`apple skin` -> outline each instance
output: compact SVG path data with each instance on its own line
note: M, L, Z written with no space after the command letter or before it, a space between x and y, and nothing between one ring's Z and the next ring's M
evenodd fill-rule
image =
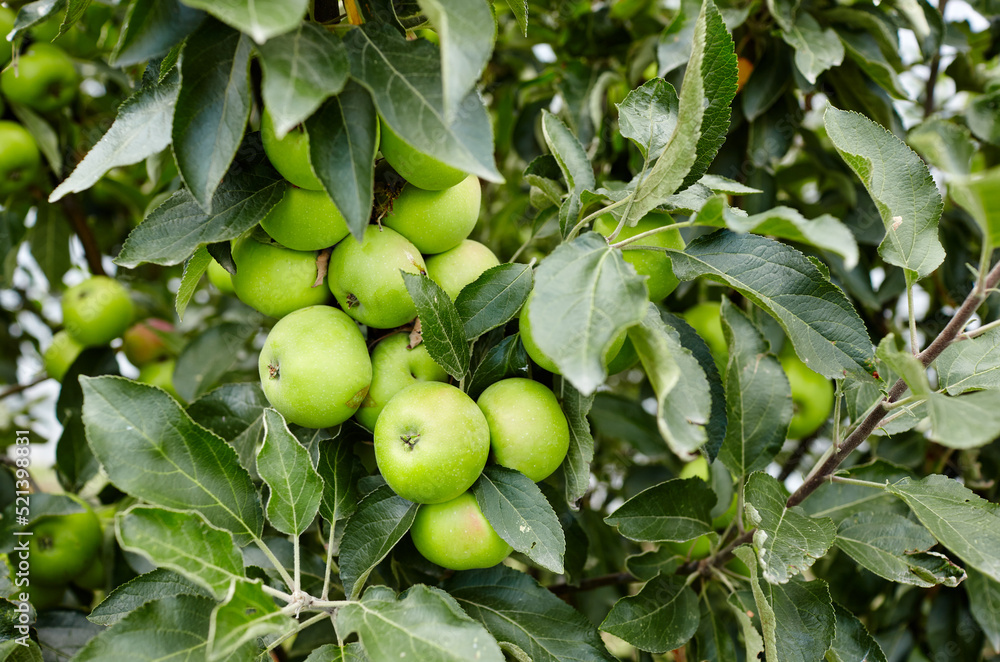
M720 372L724 374L728 360L728 346L722 330L720 308L720 302L704 302L691 307L681 315L706 342Z
M213 259L209 264L207 271L209 281L220 293L227 294L235 294L235 290L233 286L232 275L220 264Z
M553 473L565 459L570 442L568 422L553 392L541 383L526 378L509 378L494 383L482 392L477 402L489 425L492 455L497 464L519 471L535 482L543 480Z
M288 248L301 251L321 250L334 245L346 237L349 232L345 219L325 192L289 187L282 198L260 222L261 227L276 241Z
M56 608L61 604L67 588L64 584L53 586L47 586L33 581L27 586L15 590L15 594L11 596L18 595L22 592L28 594L28 599L36 611L41 611Z
M374 429L374 445L377 465L389 486L400 496L416 503L440 503L454 499L470 488L485 467L490 448L490 429L485 417L474 401L456 387L438 382L418 382L397 393L382 410Z
M153 362L143 365L140 370L137 381L161 388L178 401L184 402L184 399L179 395L174 386L174 381L173 377L176 366L176 360L172 358Z
M408 182L419 188L426 190L441 190L454 186L466 178L466 173L462 172L418 151L407 143L380 118L380 151L388 163Z
M679 478L684 479L695 477L707 482L710 476L709 471L709 466L707 460L704 456L699 455L689 462L685 463L679 474Z
M832 412L835 394L833 385L830 381L812 370L793 353L783 353L779 358L790 384L793 404L793 414L787 435L787 439L800 439L813 433L825 422Z
M30 527L29 550L31 564L29 581L45 586L63 586L87 569L97 555L103 538L99 519L90 507L80 502L85 507L83 512L47 517Z
M298 310L282 318L271 330L260 353L258 365L262 388L270 404L289 422L311 428L329 427L342 423L352 416L366 396L372 380L372 366L363 336L354 321L343 312L330 306L313 306Z
M45 351L43 355L43 362L46 373L57 381L61 381L72 364L85 347L79 343L64 329L54 334L52 343Z
M39 149L32 135L17 122L0 121L0 199L26 188L34 180L38 173L41 161ZM0 44L1 51L4 44Z
M540 367L554 374L561 374L554 362L543 353L531 335L531 327L528 317L528 313L533 297L533 292L528 297L519 314L519 330L522 343L530 358ZM611 344L605 352L605 365L608 366L621 350L627 338L627 331L623 330L620 334L613 339Z
M671 259L665 252L654 250L629 250L621 252L624 260L635 268L638 274L648 276L646 283L650 302L660 302L677 288L679 281L673 272ZM670 224L672 220L669 214L658 212L651 212L637 222L636 226L623 228L616 240L628 239L641 233ZM675 229L658 233L640 240L638 245L653 246L682 250L686 246L679 231ZM594 228L597 232L606 237L614 231L618 223L611 214L606 214L599 217L595 223Z
M173 325L167 321L155 318L148 318L128 328L123 335L123 350L126 357L134 366L141 367L150 363L168 358L171 353L163 339L157 332L164 333L171 333L175 330Z
M633 367L640 361L639 357L632 342L627 335L621 347L614 357L608 364L607 369L609 375L613 375Z
M328 297L327 289L321 285L313 288L317 276L316 254L312 252L295 251L284 247L269 239L260 242L257 235L243 235L233 243L232 254L238 272L231 276L235 294L242 302L268 316L280 318L298 309L325 303Z
M53 45L44 43L35 43L23 54L19 57L17 71L12 67L5 70L0 76L0 89L9 101L20 103L40 112L51 112L64 107L72 101L76 94L80 79L71 59L59 48Z
M465 239L457 246L447 251L426 258L427 275L438 284L449 296L454 301L463 288L477 279L487 270L500 264L495 254L486 246L476 241Z
M400 390L420 381L431 381L444 382L448 380L448 374L430 356L425 345L421 344L412 349L408 349L409 337L404 333L396 333L381 340L371 353L372 379L368 394L355 414L356 420L370 430L374 430L378 418L383 408Z
M468 491L445 503L420 505L410 531L411 537L418 552L431 562L450 570L465 570L491 567L503 561L514 550L495 531L483 514L474 496Z
M265 152L274 168L288 181L300 188L318 191L323 189L322 183L314 172L311 164L309 138L303 127L295 127L281 139L277 137L272 117L265 107L261 119L261 136Z
M101 559L101 555L97 554L88 568L74 579L73 583L80 587L94 591L103 590L106 585L106 575L103 561Z
M440 191L427 191L408 184L393 202L391 210L381 223L395 230L408 239L424 254L438 254L458 246L472 231L478 219L481 203L481 188L478 178L471 175L456 185Z
M698 537L694 540L683 542L666 542L667 546L677 554L688 560L698 560L706 558L711 553L711 542L710 538L707 534Z
M6 7L0 6L0 37L4 38L0 43L0 68L5 67L12 57L12 45L5 40L6 35L10 33L13 29L16 15L12 10Z
M123 334L131 322L134 314L134 308L127 290L115 279L105 276L94 276L69 289L63 294L62 304L63 322L66 329L75 340L85 346L93 346L102 345Z
M426 273L426 266L418 249L404 237L390 228L368 225L361 243L351 235L334 248L329 262L328 279L329 287L343 310L362 324L376 328L393 328L410 322L416 315L416 309L403 280L400 270L415 274Z

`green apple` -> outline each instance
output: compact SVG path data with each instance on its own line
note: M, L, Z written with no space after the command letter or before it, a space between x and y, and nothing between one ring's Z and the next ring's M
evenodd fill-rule
M0 121L0 204L4 203L2 199L27 187L36 176L40 166L40 152L32 135L18 123L7 121Z
M277 137L272 117L265 107L261 120L261 136L265 152L274 168L287 180L299 188L319 191L323 189L323 185L312 168L308 133L302 125L295 127L281 139Z
M675 290L679 282L673 272L671 259L664 251L652 250L627 250L622 252L623 259L635 268L638 274L648 276L646 283L650 301L659 302ZM673 222L670 214L654 211L639 220L636 226L623 228L616 240L624 240L644 232L668 225ZM686 246L677 228L655 234L639 240L637 245L682 249ZM605 214L597 219L594 229L605 237L609 236L617 226L618 222L611 214Z
M454 186L441 190L428 191L409 185L405 186L399 196L393 201L391 210L381 223L395 230L408 239L424 254L438 254L456 247L470 234L478 219L481 203L481 188L478 178L471 175Z
M88 568L74 579L73 583L80 587L94 591L103 590L106 585L106 575L103 561L101 559L101 555L97 554Z
M487 270L500 264L498 258L488 247L478 242L466 239L457 246L444 252L426 258L427 275L438 284L449 296L454 301L465 286L473 282Z
M371 354L372 376L371 386L366 397L355 415L356 419L368 429L374 430L379 415L384 407L399 391L419 381L433 381L444 382L448 380L448 374L430 357L425 344L419 344L416 348L409 349L409 335L404 333L395 333L381 340L375 347Z
M535 341L532 335L528 312L534 295L530 293L528 298L523 306L519 315L519 330L522 343L527 353L535 363L552 374L561 374L553 361L545 355ZM621 350L627 338L627 331L623 330L614 338L604 354L605 364L607 367Z
M639 362L639 357L631 340L627 335L621 347L612 360L609 362L607 367L609 375L616 374L633 367Z
M134 366L141 367L147 364L167 358L172 354L161 334L173 333L175 329L171 323L165 320L154 318L149 318L131 326L123 335L123 350L126 357Z
M134 309L127 290L115 279L105 276L94 276L68 289L64 294L62 301L63 322L66 329L75 340L85 346L102 345L123 334L132 321Z
M710 554L712 544L708 534L697 537L693 540L679 543L677 542L666 542L667 546L673 551L687 560L698 560L706 558Z
M5 67L12 57L12 44L6 41L6 35L12 31L14 26L16 15L12 10L0 5L0 68Z
M69 368L85 347L79 343L65 330L61 330L54 334L52 343L43 354L43 363L46 374L60 382Z
M53 45L44 43L35 43L23 54L19 56L17 68L11 67L0 73L0 89L9 101L19 103L41 112L51 112L64 107L72 101L76 94L80 79L72 61L61 49Z
M210 282L220 293L227 294L235 294L235 290L233 286L232 275L223 266L213 259L209 264L207 270L208 278Z
M183 402L184 400L179 395L174 386L174 374L176 366L176 360L172 358L153 362L143 365L140 370L137 381L161 388L177 400Z
M41 611L55 608L61 605L67 588L66 584L61 584L53 586L48 586L32 581L29 585L16 590L15 594L22 592L26 593L30 602L36 611Z
M87 569L99 552L102 540L100 521L88 505L78 502L85 508L82 512L46 517L30 527L32 534L29 539L30 570L29 581L46 586L60 586L66 584Z
M793 414L787 435L788 439L800 439L813 433L827 420L833 409L835 392L832 383L826 378L813 371L793 353L783 353L779 358L790 384L793 404Z
M419 188L427 190L441 190L454 186L466 178L466 173L449 166L434 158L419 152L393 131L385 121L380 119L380 151L388 163L408 182Z
M713 518L712 523L713 528L720 531L725 530L733 520L737 514L738 496L734 491L730 504L726 511Z
M490 429L485 417L474 401L457 387L438 382L418 382L397 393L381 411L374 430L374 445L377 464L386 482L399 496L417 503L439 503L452 500L468 490L480 475L488 458L490 447Z
M334 245L346 237L349 232L345 219L325 192L292 187L288 187L283 197L260 222L261 227L276 241L293 250L306 251L320 250Z
M497 464L519 471L535 482L543 480L553 473L565 459L570 442L568 422L553 392L541 383L526 378L509 378L494 383L483 391L477 402L489 425L492 455Z
M503 561L513 550L495 531L483 514L474 496L468 491L451 500L436 504L420 505L410 530L411 537L418 552L431 562L451 570L465 570L491 567Z
M679 474L680 479L685 479L695 477L707 482L710 478L709 467L707 459L703 456L699 455L692 460L684 464Z
M720 303L712 301L698 304L685 311L682 316L706 342L719 370L724 373L728 360L728 346L722 330L720 308Z
M234 291L240 300L265 315L280 318L295 310L325 303L328 297L327 288L321 284L314 287L317 274L316 253L291 250L282 246L262 233L253 232L240 238L233 242L232 254L237 270L232 279Z
M415 274L426 272L425 263L418 249L404 237L390 228L368 225L361 243L351 235L335 247L330 258L328 274L329 287L340 305L350 316L365 325L376 328L393 328L410 322L416 315L416 309L403 280L400 270Z
M258 365L262 388L269 402L288 422L311 428L329 427L342 423L352 416L366 396L372 380L372 366L363 336L354 321L343 312L330 306L312 306L295 311L282 318L269 333L260 354Z

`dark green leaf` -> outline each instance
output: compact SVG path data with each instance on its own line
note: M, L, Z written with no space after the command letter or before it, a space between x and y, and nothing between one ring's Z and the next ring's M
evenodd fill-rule
M1000 583L974 569L969 569L966 584L966 591L969 597L971 613L983 631L994 650L1000 650Z
M116 624L129 614L151 601L183 595L211 598L211 592L178 574L166 569L159 568L118 586L89 614L88 619L100 625L109 626Z
M998 110L1000 106L1000 91L994 90L988 93L980 95L973 99L966 112L967 122L973 134L982 141L996 145L1000 145L1000 114Z
M542 110L542 132L547 145L559 168L566 183L569 194L567 199L560 207L560 231L565 238L576 224L581 208L581 196L584 191L596 188L593 169L585 149L578 139L561 119L546 110Z
M570 442L566 458L562 465L565 488L565 498L568 503L574 504L589 490L590 468L594 453L594 442L591 432L590 423L587 417L593 404L594 395L585 396L578 391L566 380L559 379L557 385L557 394L563 410L569 424Z
M175 296L175 308L178 315L178 319L183 320L187 307L212 259L205 245L200 245L184 264L180 285Z
M527 36L529 9L529 5L528 0L506 0L513 13L520 29L524 36Z
M215 387L218 381L238 359L238 353L256 331L255 327L247 323L224 322L208 328L188 343L178 358L175 370L174 385L180 396L186 400L194 400Z
M363 498L358 505L358 509L348 520L341 544L340 567L342 584L346 595L355 598L359 595L370 573L388 554L396 543L406 534L413 522L418 506L396 495L387 485L383 485Z
M794 24L783 29L782 34L785 41L796 50L795 63L798 70L809 83L815 84L819 75L832 67L840 65L845 55L844 47L836 33L831 28L822 28L811 14L803 12L796 16Z
M632 540L647 542L671 541L684 542L713 532L711 510L718 499L706 482L696 477L685 479L674 479L649 488L632 497L605 519L606 524L617 527L622 535Z
M660 575L644 585L638 594L620 599L611 609L601 626L602 630L618 636L639 649L656 653L663 653L680 647L689 641L697 630L699 623L698 597L681 577Z
M319 512L331 525L352 515L357 510L358 495L355 483L362 470L359 459L354 454L352 440L339 438L321 442L319 448L319 461L316 469L323 480L323 493Z
M200 425L210 430L225 440L236 449L242 466L255 475L257 446L261 440L263 428L263 411L269 404L258 383L236 383L224 385L206 394L190 404L186 412Z
M836 617L836 635L826 656L827 662L856 662L860 660L866 662L886 662L886 657L878 643L871 635L859 619L841 605L833 604Z
M468 395L475 399L489 386L497 381L510 377L527 377L529 369L528 364L528 357L518 334L505 338L490 349L474 369L467 390Z
M31 247L32 255L48 282L51 289L57 292L62 286L62 278L71 264L69 245L72 230L67 218L63 216L60 206L41 204L38 208L35 224L29 231L27 239Z
M19 122L32 136L56 177L61 177L63 173L63 160L59 137L47 120L26 106L12 102L8 102L11 110Z
M342 647L331 644L327 644L318 648L313 650L304 662L369 662L360 643L352 643Z
M451 299L440 286L424 274L417 275L401 271L408 291L414 302L420 322L422 339L432 359L456 379L462 380L468 371L471 357L462 321Z
M228 595L211 612L207 650L209 661L228 661L247 645L252 645L270 636L291 634L296 630L297 622L275 604L275 600L262 590L262 582L234 581Z
M308 8L308 0L184 0L187 5L206 11L225 23L252 37L258 44L262 44L270 38L285 33L299 25Z
M972 390L1000 388L1000 329L993 329L973 339L951 344L942 352L933 365L938 373L939 387L946 389L948 395L956 395Z
M464 325L466 336L470 342L490 330L504 324L517 314L532 289L532 270L527 264L503 264L488 269L473 282L462 289L455 301L455 306Z
M308 451L291 433L281 415L273 409L269 408L264 410L264 442L257 455L257 472L270 489L266 510L269 523L283 533L296 536L301 534L310 526L318 511L324 488L324 481L314 468Z
M111 56L110 63L117 67L128 67L165 54L176 44L199 27L206 16L203 12L185 5L178 0L135 0L129 6L118 42Z

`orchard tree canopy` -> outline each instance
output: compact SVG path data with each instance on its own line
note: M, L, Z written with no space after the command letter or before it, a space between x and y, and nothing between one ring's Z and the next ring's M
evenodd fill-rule
M995 0L338 0L7 0L0 5L0 317L0 661L93 661L484 662L903 662L1000 660L1000 197L1000 7Z

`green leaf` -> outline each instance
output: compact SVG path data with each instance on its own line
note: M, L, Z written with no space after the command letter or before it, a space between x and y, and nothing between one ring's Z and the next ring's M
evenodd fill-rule
M969 569L966 584L966 592L969 598L971 613L985 634L990 645L995 650L1000 650L1000 583L974 569Z
M681 344L678 332L663 321L655 305L648 302L647 314L640 324L629 329L628 333L657 397L657 424L659 432L671 450L681 458L688 458L706 442L712 399L709 383L699 362L692 352Z
M621 535L632 540L643 542L658 542L667 541L684 542L713 532L711 510L718 499L707 483L699 478L693 477L686 479L673 479L646 489L628 500L603 520L609 525L617 527Z
M475 90L462 100L461 111L452 119L445 114L440 51L427 40L408 41L390 25L383 23L367 23L348 32L344 39L350 54L352 76L372 93L381 118L404 140L418 151L455 168L490 181L502 182L503 178L496 168L493 155L493 135L488 113Z
M876 123L857 113L830 108L825 115L825 123L828 134L838 152L864 184L878 209L887 233L879 248L880 254L888 263L902 267L919 279L933 272L944 259L944 251L938 239L938 223L943 207L943 202L925 163L901 141Z
M532 269L526 264L503 264L488 269L473 282L462 289L455 301L455 305L464 326L466 338L471 341L490 330L506 323L517 314L532 289Z
M856 32L838 29L837 33L847 54L872 80L893 97L899 99L908 99L909 95L898 79L893 63L884 55L875 36L867 32ZM893 48L893 59L898 60L899 56Z
M111 626L117 623L142 606L152 601L182 595L211 598L213 594L198 584L187 579L183 576L163 568L158 568L117 586L100 604L91 611L87 618L94 623L105 626Z
M900 376L915 395L926 395L931 391L925 368L920 360L907 350L900 337L890 333L881 340L876 351L876 357L884 363L896 374Z
M308 0L184 0L185 4L206 11L230 26L252 37L258 44L262 44L270 38L287 32L299 25L306 12Z
M648 303L644 281L622 257L621 252L608 246L603 237L595 232L589 232L561 245L542 261L535 274L535 282L528 314L533 339L541 351L555 363L563 375L584 395L592 394L606 378L604 355L619 333L642 319Z
M443 587L471 617L483 623L497 641L515 645L534 662L609 662L615 659L608 654L600 637L589 620L529 576L503 565L498 565L491 569L459 572L444 582Z
M344 217L354 237L361 241L370 218L374 199L374 163L378 145L378 125L376 111L370 94L358 84L350 82L338 96L327 101L306 123L309 139L311 163L317 175L337 209Z
M750 550L744 546L735 550L735 555L750 568L753 592L762 626L766 654L768 662L812 662L822 659L835 637L836 617L828 586L823 580L806 581L795 580L782 584L761 583L758 578L757 565Z
M891 495L883 491L864 486L838 482L827 482L822 485L803 503L803 507L811 516L832 518L838 524L856 513L881 513L885 512L905 515L910 511L905 505ZM853 478L870 482L893 483L911 474L907 470L883 460L876 460L868 464L850 468L844 475Z
M845 53L844 47L836 32L829 28L822 28L811 14L803 12L796 17L793 25L782 31L783 40L795 49L795 65L809 83L815 84L820 73L842 63Z
M886 657L878 643L871 635L858 618L839 604L833 603L836 619L836 635L825 658L827 662L855 662L860 660L866 662L887 662Z
M12 42L21 38L27 33L28 28L64 12L67 4L66 0L36 0L28 3L19 9L15 18L14 29L9 35L5 35Z
M90 188L107 172L113 168L137 163L166 149L171 141L171 137L163 128L172 124L175 106L180 88L179 72L174 68L162 82L158 82L158 72L148 66L140 88L122 103L111 127L76 167L70 176L57 186L49 197L50 202L55 202L70 193L79 192Z
M908 143L932 165L951 175L969 174L972 158L977 150L967 128L954 123L939 119L930 119L912 128L907 138Z
M418 506L396 495L387 485L383 485L363 498L358 505L357 511L348 519L341 544L341 554L339 560L341 578L345 594L352 599L359 595L370 573L388 554L396 543L406 534L413 522Z
M455 305L442 288L425 274L411 274L401 270L407 289L415 304L421 327L421 336L431 358L447 372L457 380L463 379L469 369L471 355L463 324Z
M309 452L291 433L281 415L273 409L264 410L264 442L257 454L257 472L270 489L266 510L269 523L284 534L298 536L310 526L318 511L324 488L323 480L313 467Z
M202 209L211 212L215 208L213 197L240 146L251 108L251 98L249 86L249 66L252 49L249 39L240 33L223 27L213 21L208 21L186 40L181 67L181 87L177 97L172 126L172 144L177 167L187 188Z
M939 584L954 586L964 577L964 572L940 556L925 553L937 543L925 528L899 514L885 512L881 513L858 513L842 521L838 528L836 545L866 569L890 581L911 584L926 588Z
M264 519L259 497L246 470L240 466L235 450L220 438L195 423L174 399L161 390L117 377L80 377L84 395L83 416L89 444L114 485L126 493L159 506L198 511L210 524L236 534L238 541L244 544L262 533Z
M996 145L1000 145L1000 117L998 117L998 108L1000 108L1000 90L994 90L985 94L976 96L971 102L966 112L967 123L973 134L982 141Z
M697 596L681 577L660 575L645 584L637 595L622 598L616 602L601 625L601 630L621 638L639 649L655 653L663 653L681 647L693 637L699 625L700 617Z
M764 642L760 632L754 625L749 614L753 613L756 609L752 594L748 596L744 596L742 592L731 594L727 602L740 627L743 637L746 660L759 660L764 658ZM748 554L752 559L752 552L745 550ZM741 600L742 595L746 600Z
M823 214L813 219L807 219L795 209L781 206L748 216L743 215L727 205L724 196L714 196L703 205L693 220L696 224L717 227L725 227L734 232L741 233L749 232L797 242L832 252L842 257L846 268L852 269L858 263L858 246L853 234L840 220L829 214Z
M121 28L121 34L109 61L112 66L125 68L164 55L189 34L198 28L205 18L205 14L199 10L189 7L177 0L136 0L130 4Z
M19 122L33 137L40 151L48 163L50 168L56 177L61 177L63 173L63 161L59 138L55 131L48 121L28 107L20 104L8 101L11 110Z
M186 309L212 259L205 245L200 245L184 264L180 285L175 296L175 307L179 320L183 320Z
M474 368L466 391L469 396L475 399L489 386L496 382L509 377L528 377L529 372L528 357L518 334L514 334L505 338L487 351L480 362Z
M888 486L886 491L897 496L907 504L920 521L941 544L969 565L996 581L1000 581L1000 519L996 505L983 499L957 481L941 475L931 475L919 480L905 478Z
M316 468L323 481L323 491L319 509L320 515L331 524L351 516L358 509L358 495L355 483L358 476L363 475L359 460L354 453L353 445L350 440L338 438L321 443L319 447L319 460Z
M292 31L276 37L259 46L263 76L261 91L264 104L273 119L276 137L281 138L315 112L326 99L340 92L347 81L349 66L346 51L341 40L315 23L301 22Z
M990 247L996 247L1000 242L1000 167L995 167L970 175L953 177L949 183L949 192L954 202L967 211L977 223Z
M587 417L593 404L594 395L585 396L577 390L566 379L558 379L556 386L556 392L569 426L570 442L566 458L561 466L564 479L564 495L567 503L574 504L582 498L589 488L590 474L590 467L594 454L594 442L589 421Z
M450 118L460 111L461 102L475 86L492 53L497 34L497 27L491 4L485 0L419 0L419 5L440 37L443 96L443 105L446 117Z
M258 383L234 383L221 386L196 400L188 406L187 413L198 424L210 430L225 440L236 449L241 465L251 473L252 477L256 478L256 460L257 446L262 437L263 427L263 410L270 405Z
M289 634L295 631L298 624L290 615L283 612L275 603L274 599L263 591L261 581L233 580L232 585L222 602L213 609L210 618L207 651L208 661L229 660L243 647L269 636Z
M361 601L344 606L336 614L337 635L344 637L356 632L371 662L394 662L409 655L415 660L424 660L464 662L475 660L486 662L504 662L504 657L498 645L480 624L469 618L449 595L439 589L419 584L407 590L397 599L393 591L383 586L369 588Z
M369 662L360 643L355 642L342 647L331 644L327 644L313 650L304 662Z
M702 3L697 0L682 0L672 21L660 35L657 41L656 60L658 67L658 75L662 77L681 66L687 64L692 54L695 25L695 21L698 17Z
M72 230L70 225L58 206L47 204L39 204L35 224L29 231L27 239L31 249L32 255L48 282L51 289L58 291L62 286L62 278L71 264L69 245Z
M517 551L526 555L541 566L558 574L563 573L563 558L567 549L564 532L554 511L535 483L518 471L500 466L487 466L472 488L478 504L494 531Z
M868 366L873 365L871 342L864 324L843 292L829 281L816 265L799 252L776 241L755 235L737 235L724 230L693 241L683 252L669 251L675 275L684 281L702 276L730 285L774 317L790 339L798 355L813 370L829 378L844 378L844 372L866 379L870 378Z
M546 110L542 110L542 133L551 154L556 161L566 183L569 194L567 199L559 208L561 236L566 237L576 224L581 210L581 196L584 191L596 188L593 167L584 147L579 140L560 118Z
M825 554L833 544L837 527L831 519L809 517L801 507L786 508L785 503L789 494L782 484L764 472L755 472L748 478L745 489L746 513L751 525L757 527L753 540L764 579L771 584L786 584L795 575L804 571Z
M116 517L116 532L123 549L147 557L154 565L174 571L211 591L213 598L221 599L229 592L230 582L244 578L243 560L229 533L210 527L198 514L173 511L138 505L130 508Z
M709 587L701 597L699 604L700 610L698 626L691 649L693 659L717 662L737 659L736 644L734 636L736 623L730 610L726 608L726 596L723 590L716 589ZM753 661L753 656L746 658Z
M198 335L186 345L177 360L175 371L174 385L179 395L186 400L193 400L217 385L219 379L228 372L238 358L237 352L257 330L251 324L232 322L224 322L210 327Z
M657 160L670 141L678 120L678 99L676 91L672 85L660 78L653 78L629 93L618 107L619 113L619 129L622 136L633 141L645 157L652 161Z
M729 348L726 382L726 394L728 425L726 437L719 452L719 459L735 476L745 476L766 468L782 448L793 411L789 382L778 360L769 353L769 345L760 332L744 314L723 298L721 309L722 326Z
M528 32L529 0L507 0L507 3L512 11L522 34L527 37Z
M931 393L927 402L927 408L930 424L928 438L938 443L951 448L964 449L976 448L987 445L1000 436L1000 391L988 390L960 396L949 396L937 393Z
M189 191L181 189L152 211L129 235L115 261L120 267L133 268L145 262L166 265L178 264L188 258L199 246L233 239L256 226L283 197L287 184L267 163L258 139L245 142L248 151L255 151L261 161L249 165L236 161L212 200L212 212L205 212Z

